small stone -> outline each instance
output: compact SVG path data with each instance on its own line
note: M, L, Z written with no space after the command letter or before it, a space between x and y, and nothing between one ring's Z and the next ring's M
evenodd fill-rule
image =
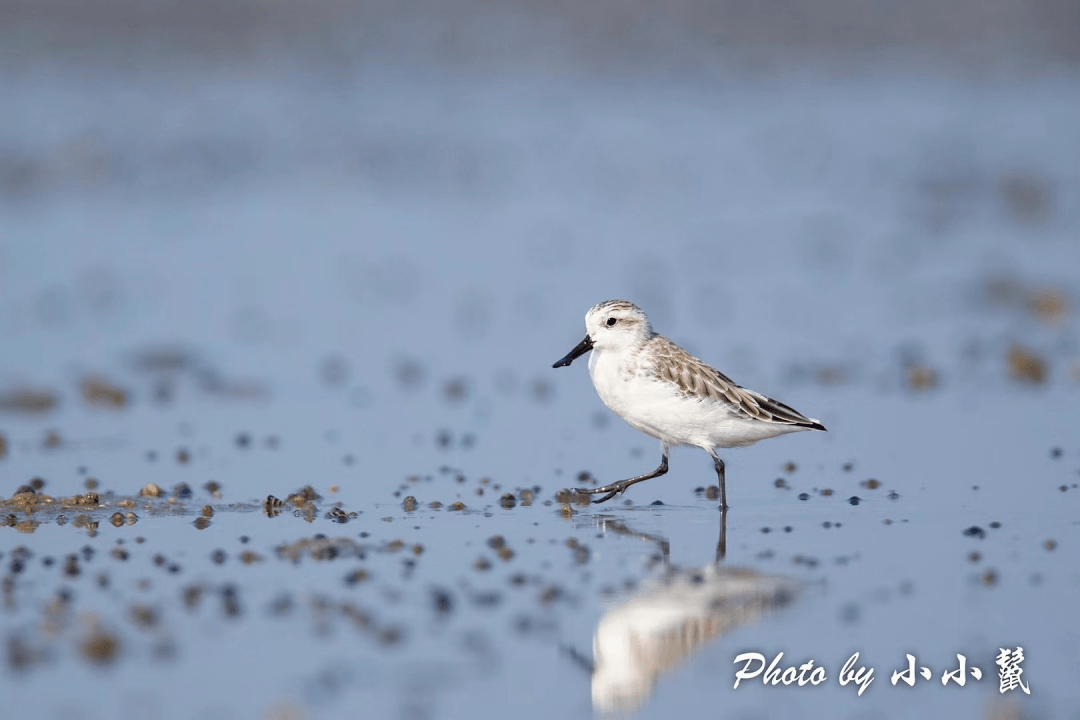
M1047 361L1033 350L1018 344L1013 344L1007 351L1007 363L1010 374L1014 380L1030 384L1042 384L1046 382L1049 372Z
M453 599L449 591L438 589L433 591L433 604L436 611L441 614L446 614L452 611L453 607Z
M240 553L240 559L243 564L248 565L258 563L263 561L263 557L257 553L249 550Z
M904 376L907 384L910 389L914 391L926 391L935 388L938 384L938 376L936 371L928 366L916 363L912 363L905 370Z
M86 661L99 665L105 665L114 661L119 653L121 647L119 638L111 633L96 628L80 643L80 652Z
M275 517L279 515L284 504L284 501L272 495L268 495L263 504L264 513L270 517Z

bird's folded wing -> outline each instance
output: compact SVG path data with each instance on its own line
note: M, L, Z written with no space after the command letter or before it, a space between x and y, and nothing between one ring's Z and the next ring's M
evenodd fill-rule
M659 335L649 340L650 354L656 359L651 371L652 375L659 380L674 383L685 397L698 399L702 401L717 401L725 403L731 411L760 421L825 429L816 421L806 417L786 404L739 386L724 374L691 355L672 341Z

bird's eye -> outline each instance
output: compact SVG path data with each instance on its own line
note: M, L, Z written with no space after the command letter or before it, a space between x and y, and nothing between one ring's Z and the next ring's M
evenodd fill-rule
M617 323L617 319L613 317L611 317L607 319L606 324L609 328L613 326Z

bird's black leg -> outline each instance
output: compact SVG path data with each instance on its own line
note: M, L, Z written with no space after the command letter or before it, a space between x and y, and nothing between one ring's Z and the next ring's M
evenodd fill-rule
M710 452L714 460L715 469L718 477L720 490L721 509L725 510L729 507L726 501L725 472L725 465L723 460L713 452Z
M727 508L722 507L720 510L721 514L720 531L716 554L716 562L719 563L726 557L726 520Z
M575 488L572 492L582 494L593 494L608 493L603 497L592 502L595 504L602 503L614 497L618 494L625 491L628 487L634 484L663 475L668 472L668 458L666 449L665 448L660 466L654 471L650 473L617 482L601 487L593 489L581 489Z

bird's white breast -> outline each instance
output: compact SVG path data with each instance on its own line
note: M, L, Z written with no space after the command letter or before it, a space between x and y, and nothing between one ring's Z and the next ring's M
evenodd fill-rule
M589 363L590 374L599 396L606 405L635 428L669 444L691 444L702 445L702 434L708 434L707 427L716 425L708 408L695 401L689 401L678 394L674 385L655 379L637 354L628 353L594 352Z

